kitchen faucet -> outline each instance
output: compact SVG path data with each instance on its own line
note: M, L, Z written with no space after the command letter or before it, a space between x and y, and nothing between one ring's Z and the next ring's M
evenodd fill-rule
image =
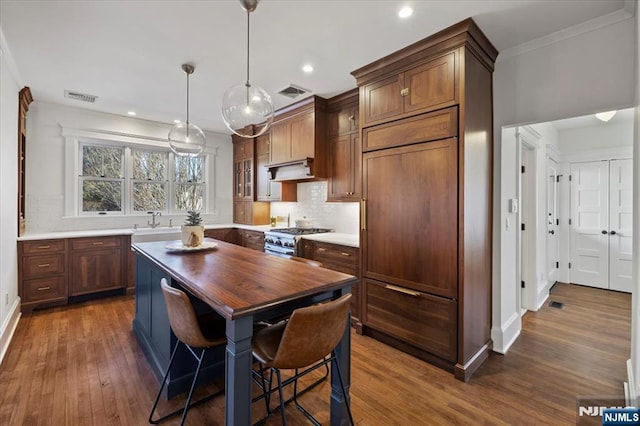
M153 229L160 225L159 220L157 223L155 218L161 216L161 212L159 211L157 212L149 212L147 213L152 215L152 222L149 222L148 220L148 225Z

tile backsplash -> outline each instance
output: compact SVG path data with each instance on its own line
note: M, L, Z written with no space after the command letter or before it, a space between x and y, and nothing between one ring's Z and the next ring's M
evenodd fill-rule
M281 216L285 218L290 214L291 222L291 226L295 226L295 220L305 217L311 220L314 227L330 228L337 232L352 234L358 234L359 230L359 203L355 202L337 202L327 203L327 181L297 183L297 202L271 202L271 216Z

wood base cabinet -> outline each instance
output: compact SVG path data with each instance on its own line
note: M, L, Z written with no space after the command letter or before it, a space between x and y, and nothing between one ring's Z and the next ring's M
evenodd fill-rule
M486 358L491 347L492 144L492 73L497 51L470 18L462 22L353 72L360 89L360 113L363 171L361 222L363 332L450 371L460 380L467 380Z
M123 265L126 265L128 258L128 253L122 245L122 237L109 237L81 238L70 240L70 277L69 296L75 296L115 289L123 288L127 280L124 275ZM122 259L125 254L127 257L127 261Z
M42 240L22 241L18 242L18 263L19 295L21 299L21 309L24 314L36 308L67 303L68 294L67 289L67 259L66 240L62 239Z
M302 257L320 262L325 268L341 272L360 277L359 258L359 248L303 239L302 244ZM352 287L351 319L352 324L360 334L361 332L361 296L360 283Z

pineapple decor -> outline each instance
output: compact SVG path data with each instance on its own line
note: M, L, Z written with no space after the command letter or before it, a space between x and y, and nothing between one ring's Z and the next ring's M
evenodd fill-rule
M202 219L199 211L188 211L185 223L181 228L181 237L183 245L190 247L196 247L201 245L204 240L204 226L202 226Z

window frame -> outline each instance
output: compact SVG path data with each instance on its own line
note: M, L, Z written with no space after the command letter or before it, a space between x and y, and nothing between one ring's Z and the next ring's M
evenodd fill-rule
M84 129L77 129L61 126L65 145L65 157L72 167L65 167L65 174L64 217L73 218L142 217L149 215L147 211L133 211L133 161L132 150L149 151L168 153L167 184L167 200L165 209L161 211L163 215L180 215L186 212L175 208L175 192L177 183L175 179L175 154L169 149L166 139L149 136L142 136L122 133ZM123 185L122 202L123 209L119 212L82 212L82 149L86 145L124 148L123 177L124 181ZM215 193L214 171L216 148L205 148L205 152L201 156L203 160L202 182L197 183L203 186L202 214L215 214Z

